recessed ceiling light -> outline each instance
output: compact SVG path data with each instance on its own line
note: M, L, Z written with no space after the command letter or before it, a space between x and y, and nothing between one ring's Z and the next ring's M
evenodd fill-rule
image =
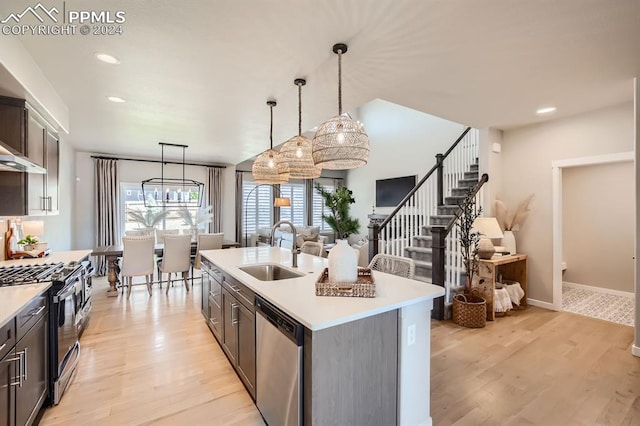
M119 103L123 103L127 101L119 97L115 96L108 96L107 99L112 102Z
M556 111L556 107L551 106L547 107L539 108L536 112L537 115L543 115L550 114Z
M117 58L111 55L104 53L99 53L99 52L94 54L95 57L99 60L106 63L111 64L119 64L120 62Z

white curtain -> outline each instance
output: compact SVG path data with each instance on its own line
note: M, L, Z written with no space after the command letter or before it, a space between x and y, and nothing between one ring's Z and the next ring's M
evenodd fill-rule
M207 204L212 206L212 210L213 216L212 221L209 225L209 232L216 233L221 232L221 221L222 187L222 170L217 167L208 167L207 172L207 186L208 190L207 195Z
M95 159L95 198L96 226L95 243L97 247L119 244L121 235L119 214L120 208L118 173L118 164L117 160L111 159ZM107 265L104 257L96 257L96 267L98 275L105 275L107 271Z

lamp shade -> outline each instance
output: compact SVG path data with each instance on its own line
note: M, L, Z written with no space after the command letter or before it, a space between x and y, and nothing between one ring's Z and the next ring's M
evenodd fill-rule
M472 233L480 233L482 238L483 237L491 239L498 238L503 238L503 233L495 217L477 217L472 226Z
M298 86L298 134L287 141L283 145L280 149L280 160L278 167L280 173L289 173L290 178L299 179L312 179L320 177L322 169L322 165L315 165L312 154L312 141L306 137L302 135L302 114L301 87L306 84L306 80L302 79L297 79L293 82Z
M22 222L22 226L24 235L29 235L36 236L40 237L44 235L44 222L37 220L35 221L26 221Z
M291 200L290 198L282 197L276 197L274 200L274 206L277 207L287 207L291 206Z
M289 178L288 170L282 167L278 168L279 160L279 153L272 149L270 149L258 155L252 166L252 173L254 182L261 184L279 184L288 182Z
M339 43L333 46L333 52L338 55L338 115L327 120L320 125L314 137L312 154L314 163L325 169L336 170L353 169L366 165L369 157L369 139L362 124L358 121L354 120L347 114L342 112L342 84L341 61L342 56L347 50L347 44Z
M354 120L346 113L334 117L326 121L319 126L313 141L313 157L314 163L325 169L338 170L351 169L361 167L367 164L369 153L369 140L362 124L358 121Z

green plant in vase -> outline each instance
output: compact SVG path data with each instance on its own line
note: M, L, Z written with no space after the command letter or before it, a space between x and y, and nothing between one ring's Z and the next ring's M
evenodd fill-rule
M350 235L358 233L360 227L359 220L351 217L349 212L351 204L356 203L352 195L352 191L344 187L336 188L333 192L325 190L319 183L315 183L315 188L323 198L326 206L331 210L331 215L322 215L323 218L336 234L337 239L347 239Z
M457 223L458 235L460 245L460 249L467 279L464 290L468 295L471 291L471 287L474 276L478 271L478 256L480 233L476 232L472 232L474 221L481 215L482 209L476 207L475 197L469 194L460 206L461 210L461 214Z
M39 239L35 236L31 235L27 235L16 244L23 246L24 250L29 251L33 250L35 245L39 242Z

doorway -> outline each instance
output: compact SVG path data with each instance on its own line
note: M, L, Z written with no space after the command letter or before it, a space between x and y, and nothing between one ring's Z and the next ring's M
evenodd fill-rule
M634 177L633 153L616 154L563 160L552 163L553 183L553 304L555 310L563 310L632 326L634 325L634 277L633 273L634 237L632 230L635 222Z

